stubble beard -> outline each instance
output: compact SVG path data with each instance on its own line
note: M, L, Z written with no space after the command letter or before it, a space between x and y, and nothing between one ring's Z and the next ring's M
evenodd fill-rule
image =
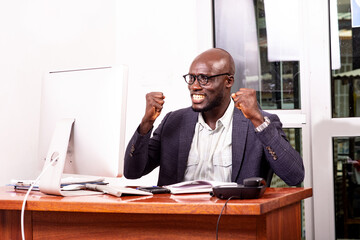
M223 100L224 96L224 94L223 93L219 93L214 100L209 103L209 104L204 107L199 109L195 109L193 106L191 107L194 112L206 112L211 110L215 108L216 107L220 106Z

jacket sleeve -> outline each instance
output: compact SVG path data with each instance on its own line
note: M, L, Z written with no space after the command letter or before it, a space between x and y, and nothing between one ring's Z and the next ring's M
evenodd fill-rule
M300 155L291 145L288 141L285 134L282 129L282 124L278 116L273 114L269 115L265 114L263 115L268 116L271 122L270 125L261 132L257 133L256 134L261 142L262 142L266 158L269 164L276 174L288 185L293 186L300 184L304 179L304 168L303 161Z
M141 177L149 173L157 167L159 166L160 162L161 138L161 134L163 126L170 113L168 113L164 118L158 127L154 132L151 138L152 129L145 135L141 135L139 132L139 128L137 129L132 137L129 142L127 148L125 152L124 163L124 176L129 179L136 179Z

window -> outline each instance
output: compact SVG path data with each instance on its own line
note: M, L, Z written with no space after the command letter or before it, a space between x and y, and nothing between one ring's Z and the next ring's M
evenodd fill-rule
M360 227L359 229L360 221L360 137L333 137L334 175L334 188L335 210L336 232L336 239L356 239L360 238Z
M269 62L267 55L267 40L264 1L258 0L256 1L214 1L215 23L215 47L225 48L234 58L236 67L235 82L232 90L235 91L242 87L247 87L256 89L259 103L264 110L285 109L300 109L300 85L299 61L275 62Z
M338 22L339 30L340 52L340 60L341 64L340 69L332 70L332 115L334 118L353 117L360 117L360 26L356 25L352 20L352 14L351 9L356 10L356 5L358 9L360 9L359 2L354 0L352 5L350 0L338 0ZM359 14L357 18L360 18Z

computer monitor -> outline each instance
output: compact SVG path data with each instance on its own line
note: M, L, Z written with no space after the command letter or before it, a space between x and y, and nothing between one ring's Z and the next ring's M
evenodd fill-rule
M39 156L44 166L50 166L42 174L39 185L41 191L49 194L64 195L60 188L60 179L64 173L76 174L90 176L115 177L121 177L123 172L123 163L125 148L125 131L127 88L127 69L124 65L115 67L105 67L81 69L50 71L45 74L42 85L41 108L39 143Z

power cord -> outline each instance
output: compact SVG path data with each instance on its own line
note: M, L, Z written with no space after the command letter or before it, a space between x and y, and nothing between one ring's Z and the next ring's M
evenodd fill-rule
M218 232L220 220L223 212L226 206L229 201L230 200L236 196L232 196L228 198L223 207L221 211L217 221L216 232L216 240L218 240Z
M52 163L58 161L59 155L52 159L51 160L48 165L44 168L43 169L42 171L36 179L30 186L29 189L28 189L23 201L21 213L21 228L22 240L25 240L24 223L24 215L26 202L29 195L34 186L35 186L42 176L48 169L48 168L54 164Z

